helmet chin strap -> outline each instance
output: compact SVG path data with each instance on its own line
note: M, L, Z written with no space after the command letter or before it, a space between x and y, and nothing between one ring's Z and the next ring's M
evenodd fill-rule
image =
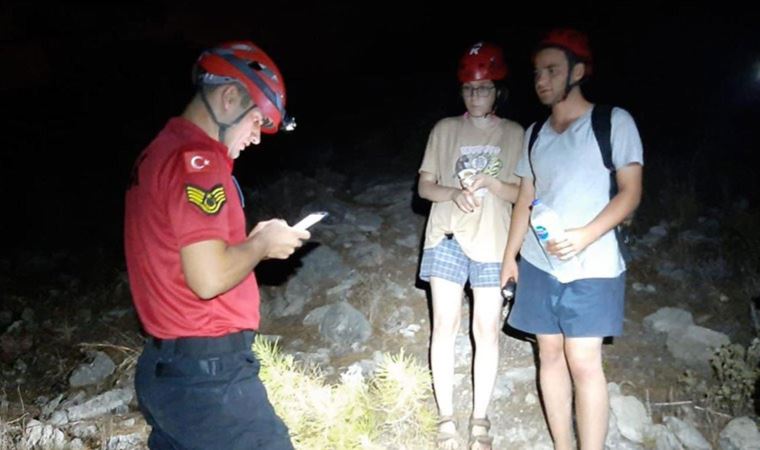
M574 87L580 85L580 81L575 82L571 82L570 79L571 79L571 75L569 73L568 75L565 87L565 91L563 97L561 101L562 101L566 100L569 95L569 94Z
M225 144L224 139L226 131L231 127L235 125L241 121L247 113L257 106L254 104L243 112L234 120L230 123L226 124L219 121L209 103L204 90L202 89L200 90L201 98L206 109L209 113L211 117L214 122L218 127L218 141L223 144Z
M568 56L568 68L569 66L566 82L564 95L561 101L566 100L570 92L575 86L579 86L583 80L582 78L575 82L571 82L572 76L572 72L575 65L579 63L575 58Z

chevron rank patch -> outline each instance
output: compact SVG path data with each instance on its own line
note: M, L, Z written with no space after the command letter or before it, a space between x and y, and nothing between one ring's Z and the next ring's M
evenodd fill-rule
M202 212L208 215L217 215L227 200L226 193L222 184L216 185L207 191L199 187L187 184L185 188L187 200L198 207Z

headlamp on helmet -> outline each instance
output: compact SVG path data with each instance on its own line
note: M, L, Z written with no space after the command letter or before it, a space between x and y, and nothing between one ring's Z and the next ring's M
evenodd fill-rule
M268 119L262 126L262 133L274 134L281 126L287 116L285 109L286 97L285 85L279 70L270 57L250 41L236 41L223 44L203 52L198 59L194 70L196 82L204 84L222 84L233 82L239 83L244 87L264 116Z

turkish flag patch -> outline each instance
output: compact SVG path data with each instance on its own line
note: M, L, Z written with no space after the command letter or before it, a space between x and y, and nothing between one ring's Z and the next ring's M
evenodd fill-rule
M203 172L209 169L212 165L213 153L208 151L188 151L183 154L185 169L186 173L194 173Z

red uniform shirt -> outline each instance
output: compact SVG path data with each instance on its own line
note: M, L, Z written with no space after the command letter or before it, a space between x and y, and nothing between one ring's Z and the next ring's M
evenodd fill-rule
M181 266L180 249L187 245L206 240L220 239L232 246L246 240L245 219L236 185L231 175L233 162L227 155L227 148L204 133L200 128L183 118L172 118L140 156L134 168L130 187L126 195L125 224L125 253L133 301L144 328L152 336L164 339L195 336L217 336L245 329L257 329L259 324L259 292L253 272L232 289L210 300L202 300L187 286Z

